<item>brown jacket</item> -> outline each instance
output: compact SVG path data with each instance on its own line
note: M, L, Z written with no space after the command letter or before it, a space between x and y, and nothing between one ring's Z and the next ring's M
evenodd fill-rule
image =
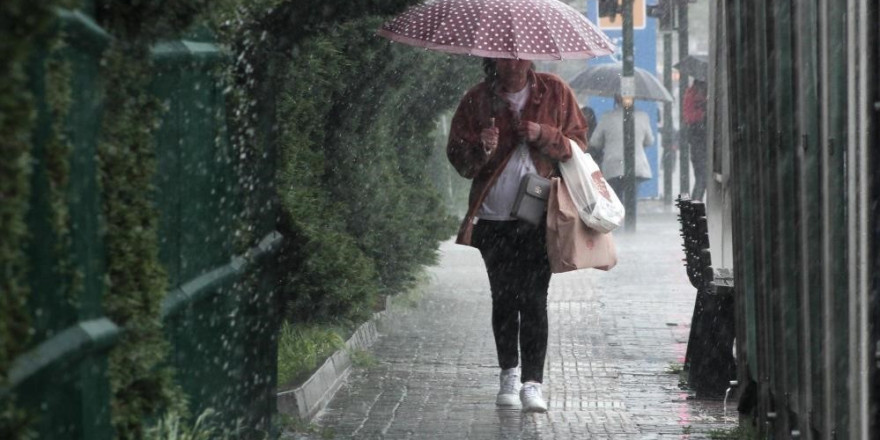
M461 100L452 121L447 148L447 155L450 162L462 176L473 180L469 196L469 207L466 216L460 227L456 243L470 245L474 218L488 192L506 165L518 142L513 112L509 110L507 101L501 96L497 86L492 91L486 82L481 82L469 90ZM541 133L537 140L528 144L531 157L539 174L547 178L555 174L557 161L567 161L572 156L568 139L574 139L585 152L587 145L585 136L587 127L575 96L568 85L556 75L529 71L530 97L522 111L521 119L541 124ZM498 149L488 158L481 147L480 134L483 128L491 127L490 120L493 116L499 131Z

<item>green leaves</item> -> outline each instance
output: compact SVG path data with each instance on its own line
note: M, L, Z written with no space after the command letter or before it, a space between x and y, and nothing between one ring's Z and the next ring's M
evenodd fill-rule
M293 319L324 320L363 320L372 310L372 302L377 292L396 293L412 280L417 268L433 262L438 242L450 236L455 228L426 172L434 142L432 134L437 116L455 105L462 92L479 80L479 61L396 46L373 35L383 18L366 17L336 25L324 34L302 41L284 73L279 102L281 166L278 185L284 210L298 245L289 249L289 259L296 262L285 285Z
M28 297L31 293L27 280L28 264L24 250L30 234L25 219L28 212L31 193L32 137L36 113L34 100L29 88L26 67L28 59L37 48L38 36L50 26L54 18L53 7L55 2L34 2L19 0L8 0L0 3L0 74L0 157L0 223L0 315L0 387L6 380L6 375L13 360L25 350L30 340L30 321L27 308ZM29 422L32 418L14 405L9 398L0 401L0 438L30 438Z
M154 127L161 106L147 94L151 68L146 46L114 44L105 56L104 77L108 79L105 116L99 145L100 181L103 192L103 210L107 231L106 238L108 289L104 296L104 306L108 317L126 329L117 345L110 354L109 371L113 404L112 421L119 438L142 438L144 416L156 415L164 408L173 407L178 391L174 385L170 369L164 363L168 349L159 318L161 302L168 288L167 276L158 259L158 214L151 199L156 166L152 130L144 127Z

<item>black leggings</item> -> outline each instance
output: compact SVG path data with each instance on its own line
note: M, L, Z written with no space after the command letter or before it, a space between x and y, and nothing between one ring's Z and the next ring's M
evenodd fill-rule
M491 288L493 309L492 314L492 324L500 369L515 368L519 362L518 350L522 352L522 382L529 381L542 382L548 339L547 295L551 273L546 251L545 225L536 227L517 221L494 221L480 220L475 227L472 244L480 250L486 266Z

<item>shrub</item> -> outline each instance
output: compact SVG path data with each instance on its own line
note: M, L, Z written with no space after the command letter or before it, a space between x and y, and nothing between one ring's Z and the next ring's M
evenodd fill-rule
M457 221L450 216L428 170L435 146L436 117L453 107L464 90L479 79L479 61L393 45L372 35L382 20L374 16L339 24L299 45L288 68L284 71L278 106L281 158L278 185L289 235L296 239L287 256L291 272L285 284L285 295L290 301L290 317L301 320L363 320L372 309L375 293L396 293L413 281L417 269L435 261L438 242L453 234Z

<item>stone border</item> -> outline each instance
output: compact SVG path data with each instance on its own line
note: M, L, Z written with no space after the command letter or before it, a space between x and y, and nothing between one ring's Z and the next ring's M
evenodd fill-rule
M285 390L278 390L276 398L278 412L297 417L301 420L311 422L320 411L324 409L348 377L352 364L349 352L367 349L375 343L379 336L376 323L387 315L391 309L392 297L386 296L385 307L383 311L375 313L369 321L361 325L345 343L346 348L338 350L327 359L324 363L313 375L297 388Z

